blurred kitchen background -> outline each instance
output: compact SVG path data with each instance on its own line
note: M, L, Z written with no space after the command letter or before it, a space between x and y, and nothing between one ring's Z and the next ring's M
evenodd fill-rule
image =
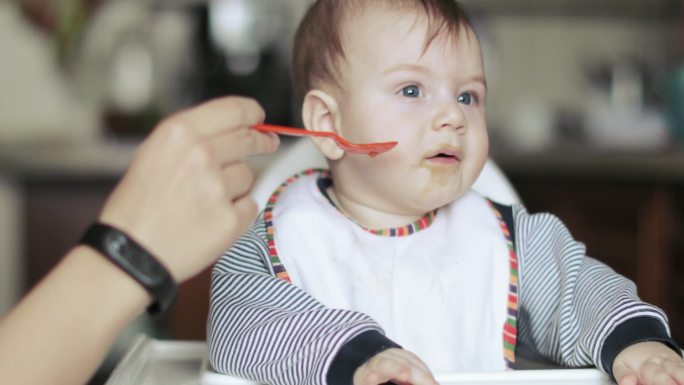
M136 146L161 117L204 100L224 94L241 94L257 98L267 110L267 122L298 125L298 113L292 101L289 56L292 34L309 0L25 0L0 2L0 316L57 262L91 221L130 160ZM530 211L552 211L564 220L577 239L587 243L589 253L637 282L641 297L662 307L670 314L675 338L684 343L684 223L684 16L681 2L674 0L463 0L479 33L484 50L488 82L488 115L493 157L512 182ZM184 285L174 310L162 320L143 319L122 337L144 330L160 338L204 339L209 279L206 273ZM254 160L257 170L268 165L268 156Z

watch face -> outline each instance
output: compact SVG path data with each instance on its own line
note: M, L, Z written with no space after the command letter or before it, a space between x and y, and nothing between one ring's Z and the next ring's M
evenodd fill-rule
M117 262L123 265L126 270L134 274L136 278L140 280L143 285L150 286L155 286L160 284L164 279L165 270L155 259L144 250L136 245L130 242L124 235L116 233L107 233L105 239L105 246L110 252L112 256L116 256Z
M120 257L125 256L131 254L126 237L120 234L114 233L106 233L105 243L110 250Z

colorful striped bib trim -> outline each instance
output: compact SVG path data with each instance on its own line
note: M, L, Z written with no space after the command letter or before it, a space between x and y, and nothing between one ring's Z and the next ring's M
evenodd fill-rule
M517 326L518 304L518 260L517 255L512 237L507 225L498 209L493 205L491 201L487 200L499 221L501 229L506 239L507 245L509 252L509 289L507 307L507 317L504 326L503 334L504 356L507 368L511 370L515 368L515 352L517 341Z
M425 214L420 218L413 222L401 227L381 229L371 229L366 227L359 223L353 218L340 209L333 200L327 193L327 188L332 186L332 180L329 175L329 171L324 174L322 173L318 181L318 185L321 192L331 205L341 214L364 230L372 234L380 236L397 237L408 236L425 229L429 227L434 221L437 211L436 209Z

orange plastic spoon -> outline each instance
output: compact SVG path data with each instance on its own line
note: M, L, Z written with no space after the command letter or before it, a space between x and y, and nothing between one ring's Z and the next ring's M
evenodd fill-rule
M351 153L366 154L373 157L390 150L397 145L397 141L389 142L358 144L350 142L335 133L328 132L310 131L305 129L266 124L258 124L253 126L257 130L267 132L272 132L283 135L298 136L305 136L326 137L334 140L340 148Z

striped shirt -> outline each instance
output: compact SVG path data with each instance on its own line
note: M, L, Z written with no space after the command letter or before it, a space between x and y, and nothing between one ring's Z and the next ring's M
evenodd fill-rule
M357 311L327 308L296 286L276 277L270 260L265 222L262 214L248 232L219 259L212 272L210 315L208 329L211 365L219 372L238 376L273 385L322 384L350 384L353 372L365 359L387 348L398 346L384 336L381 326L368 316ZM567 367L595 366L610 373L613 359L625 347L638 341L655 340L676 346L670 338L666 317L660 309L640 301L634 284L605 265L587 256L584 245L574 240L567 229L558 218L550 214L529 214L521 204L508 207L519 261L518 336L516 353L530 358L548 360ZM365 355L359 356L359 351L366 349Z

